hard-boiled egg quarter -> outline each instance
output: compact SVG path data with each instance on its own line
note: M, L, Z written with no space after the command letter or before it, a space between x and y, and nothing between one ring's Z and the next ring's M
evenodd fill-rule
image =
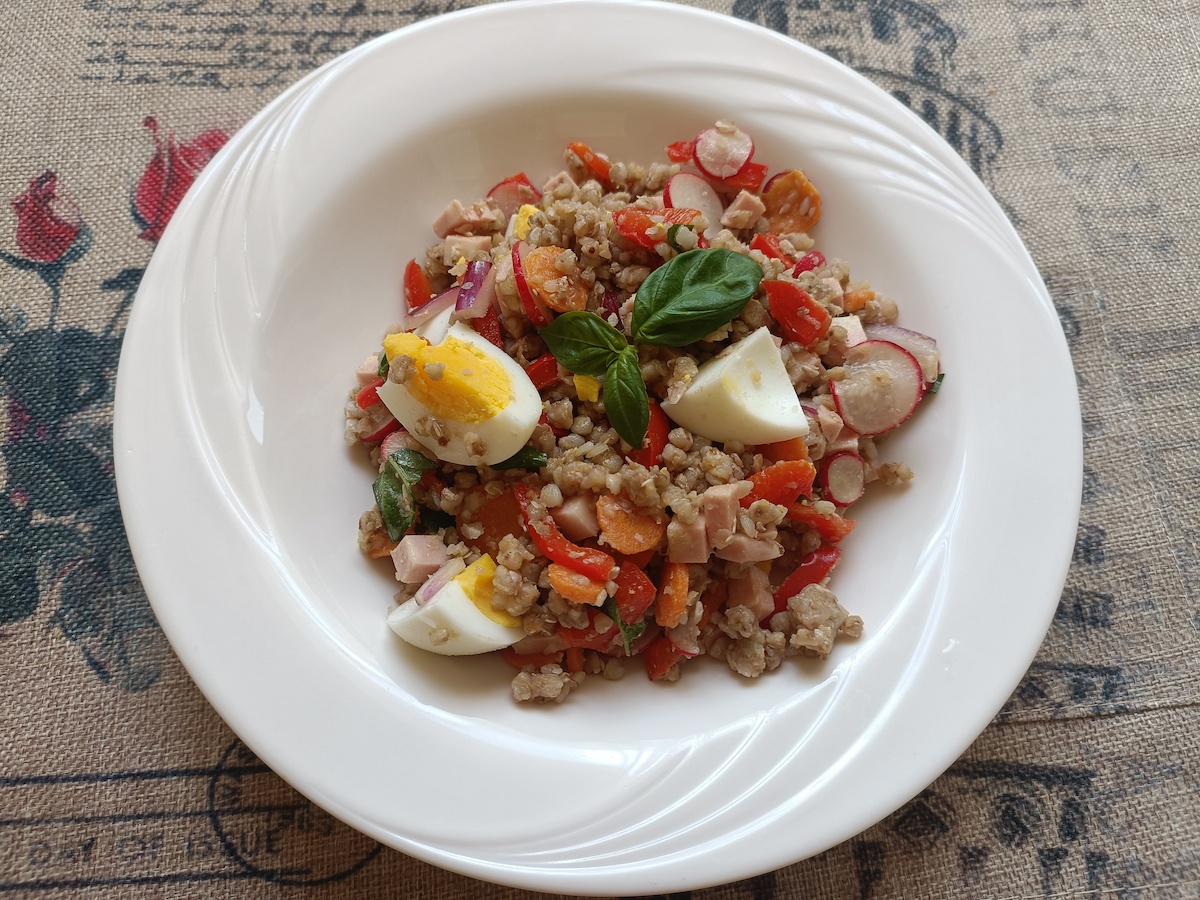
M508 647L526 635L520 619L492 607L493 583L496 567L490 556L484 555L437 591L422 604L415 596L397 607L388 615L388 624L393 631L407 642L421 649L444 655L474 655Z
M808 431L808 424L778 348L768 328L762 327L703 363L682 395L675 401L662 401L662 408L673 421L696 434L718 442L735 441L751 445L771 443L805 435Z
M494 464L508 458L527 443L541 415L541 396L522 368L501 350L464 323L454 323L440 343L432 344L416 333L391 334L383 341L388 360L407 354L414 362L412 373L403 384L388 379L379 389L379 396L403 427L441 460L462 465Z

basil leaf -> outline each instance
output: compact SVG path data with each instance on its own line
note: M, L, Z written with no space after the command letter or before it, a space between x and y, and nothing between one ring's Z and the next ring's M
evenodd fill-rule
M505 460L492 464L491 468L496 470L520 468L530 469L544 467L548 461L547 454L527 445Z
M643 634L647 626L645 621L629 624L622 620L615 598L609 597L603 605L602 610L607 615L615 622L621 634L626 656L631 654L632 643Z
M377 377L382 377L386 378L389 372L390 364L385 351L380 351L377 373Z
M603 398L608 418L619 435L635 449L641 448L649 422L649 409L647 389L640 372L638 352L635 346L627 346L609 368L605 376Z
M689 227L682 224L673 224L668 227L667 232L667 242L670 247L678 253L686 252L684 248L677 243L676 236L680 228Z
M651 273L637 291L632 322L632 334L637 342L663 346L683 346L695 342L729 322L740 313L763 279L761 267L749 257L724 249L697 249L678 255Z
M927 391L931 394L936 394L939 390L945 377L945 373L939 373L935 381L928 386Z
M411 484L415 483L420 480L424 472L436 468L437 464L422 453L405 448L401 448L391 452L386 461L385 470L389 471L397 477Z
M390 540L399 541L411 527L415 518L416 509L411 484L393 472L389 468L378 476L373 485L374 496Z
M623 335L606 321L594 313L583 311L570 311L558 316L538 333L559 363L572 373L598 377L604 374L628 343Z

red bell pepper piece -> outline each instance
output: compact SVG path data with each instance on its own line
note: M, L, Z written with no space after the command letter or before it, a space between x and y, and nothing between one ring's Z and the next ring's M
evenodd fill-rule
M778 505L789 507L797 501L801 495L810 496L816 473L815 467L808 459L777 462L750 476L753 487L740 501L742 507L747 508L757 500L764 499Z
M576 141L568 143L568 148L577 155L584 164L600 181L607 186L610 182L611 163L599 156L585 143Z
M560 428L550 423L547 415L544 411L539 418L539 423L545 425L550 428L555 437L562 437L569 433L567 429Z
M678 224L689 224L701 214L698 210L684 207L662 209L651 212L632 206L616 210L612 213L614 224L621 236L638 245L652 250L661 241L650 233L654 226L660 224L667 226Z
M409 313L414 311L433 299L433 291L427 275L422 267L414 259L409 261L405 269L403 279L403 290Z
M642 569L627 558L622 562L615 580L617 587L615 598L617 608L623 622L627 624L636 624L643 619L657 592L655 586Z
M552 353L545 353L529 364L525 370L530 379L539 391L549 387L559 380L559 368L557 360Z
M495 306L489 306L485 315L473 320L473 326L477 333L484 337L495 346L502 350L504 349L504 341L498 313Z
M733 189L755 191L759 189L765 178L767 169L765 165L748 161L737 173L724 179L721 183Z
M673 162L682 163L691 161L693 159L695 140L688 140L670 143L665 149L667 157Z
M808 252L798 260L791 274L795 277L806 271L810 271L825 265L826 260L822 253L814 250Z
M397 419L392 418L377 430L369 435L362 437L360 440L365 443L380 443L389 435L399 430L401 426Z
M821 582L831 571L840 558L841 552L838 547L830 545L821 545L803 560L792 574L787 577L774 593L775 613L786 610L788 600L807 586Z
M377 377L363 386L356 395L355 400L356 404L360 409L365 410L379 402L378 388L384 384L385 380L383 377Z
M594 609L588 609L589 623L587 627L579 629L560 627L557 633L569 646L600 651L607 651L621 640L619 627L614 623L607 631L599 632L596 626L596 620L600 613Z
M795 260L782 250L778 236L769 232L754 235L749 246L751 250L758 250L768 257L782 261L790 264Z
M831 323L831 316L822 306L811 298L806 291L792 283L777 281L764 281L763 286L766 291L771 312L789 339L808 347L826 335Z
M647 675L651 681L662 680L677 663L686 657L671 642L666 635L660 635L646 647L644 653Z
M795 503L789 507L785 518L801 523L818 534L825 543L834 544L839 542L851 533L855 526L855 520L845 518L836 513L828 516L824 516L811 506L804 503Z
M536 670L540 670L542 666L552 664L561 664L563 660L563 651L544 653L535 653L523 654L517 653L511 646L502 649L501 654L504 660L518 670L527 665L532 665Z
M631 451L626 457L631 461L640 464L648 468L661 464L663 452L668 442L668 436L671 429L671 422L656 400L651 399L648 404L650 412L645 445L641 448Z
M531 518L531 509L534 498L532 488L519 482L512 488L519 505L526 531L535 545L549 559L586 576L605 582L609 579L616 564L612 556L597 549L582 547L569 541L561 533L553 518L548 515L536 521Z

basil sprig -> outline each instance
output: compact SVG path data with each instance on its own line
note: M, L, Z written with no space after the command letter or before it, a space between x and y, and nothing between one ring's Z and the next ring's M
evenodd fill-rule
M645 621L634 623L627 623L621 618L616 600L610 596L605 602L602 608L603 612L616 623L622 638L626 655L630 655L633 642L643 634L647 626Z
M651 273L637 291L632 322L632 335L638 343L677 347L696 342L727 323L739 314L756 291L762 279L762 268L749 257L724 249L697 249L678 255Z
M392 452L386 459L383 470L373 483L373 490L383 523L391 540L398 541L412 526L416 513L416 506L412 486L418 482L425 471L435 468L437 464L422 454L404 447Z
M528 469L545 467L548 461L547 454L538 450L534 446L527 445L505 460L492 464L491 468L497 470L520 468Z
M633 447L641 448L649 421L648 393L640 372L636 343L676 347L694 343L724 325L737 316L757 290L763 274L759 265L748 257L724 249L704 249L679 254L651 273L639 288L635 300L631 331L634 343L598 315L580 310L561 314L539 332L557 361L572 373L604 378L604 400L607 414L618 434Z

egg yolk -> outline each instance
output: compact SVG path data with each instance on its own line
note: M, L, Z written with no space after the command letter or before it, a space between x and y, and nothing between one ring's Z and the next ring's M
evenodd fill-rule
M415 371L403 385L409 393L435 416L457 422L473 424L492 418L508 406L513 400L512 384L505 370L482 349L450 335L437 345L431 345L421 337L410 333L388 335L382 344L389 361L400 355L408 355L414 360Z
M486 553L453 579L463 590L466 595L485 616L499 624L509 627L520 626L522 620L492 606L493 582L497 566Z

